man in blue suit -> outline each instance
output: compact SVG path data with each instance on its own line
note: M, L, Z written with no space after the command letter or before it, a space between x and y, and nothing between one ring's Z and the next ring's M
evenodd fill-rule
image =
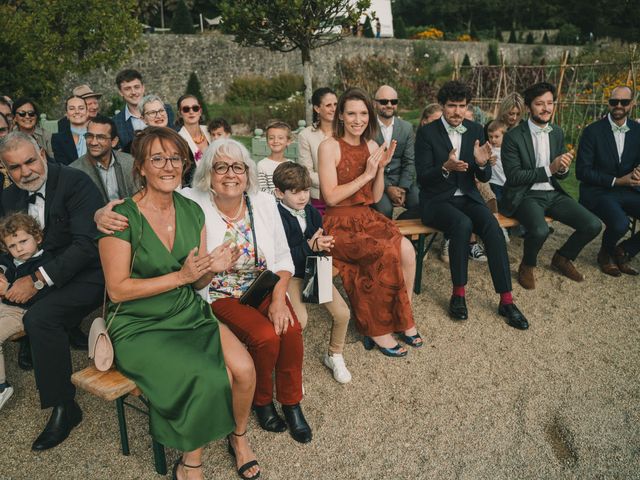
M635 105L634 92L628 86L618 86L612 92L608 104L609 114L585 128L580 141L576 166L576 176L581 181L579 201L601 219L606 227L597 259L601 269L606 274L617 277L624 273L631 275L638 275L638 271L630 266L629 262L640 250L640 231L618 244L627 231L629 226L629 217L640 218L640 125L627 117Z

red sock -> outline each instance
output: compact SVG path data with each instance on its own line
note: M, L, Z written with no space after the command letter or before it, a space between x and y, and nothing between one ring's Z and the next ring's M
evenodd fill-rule
M461 286L453 286L453 294L454 296L465 297L465 286L463 285Z
M513 301L512 292L502 292L504 293L500 293L500 304L506 305L511 304L513 304Z

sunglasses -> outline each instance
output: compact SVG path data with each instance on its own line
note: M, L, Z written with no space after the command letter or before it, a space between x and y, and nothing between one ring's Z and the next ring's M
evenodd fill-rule
M36 112L34 111L20 111L16 112L17 115L23 118L25 117L29 117L31 118L36 116Z
M195 113L199 112L201 109L202 108L198 105L194 105L192 106L183 106L181 109L182 113L188 113L191 111Z
M629 106L632 100L630 99L608 99L608 104L613 107L620 105L625 106L623 107Z
M376 99L375 101L379 103L381 105L387 106L389 103L394 106L398 105L398 99Z

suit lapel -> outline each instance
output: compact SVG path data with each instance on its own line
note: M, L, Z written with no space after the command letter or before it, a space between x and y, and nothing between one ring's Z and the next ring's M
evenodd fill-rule
M613 132L613 131L609 122L608 116L607 116L601 120L602 124L602 134L606 142L608 151L610 152L611 162L612 160L617 169L620 163L620 158L618 155L617 146ZM623 154L624 156L624 149Z
M119 197L122 198L128 196L128 192L126 192L126 186L122 170L122 166L119 161L116 153L114 151L114 159L115 157L114 165L116 176L118 192ZM108 199L108 194L107 197Z
M521 130L522 138L526 149L529 156L530 167L535 169L536 163L535 151L534 149L530 130L527 122L523 120Z
M466 121L463 121L463 125L468 129L465 133L461 135L461 150L459 153L459 159L474 159L473 150L475 139L471 138L469 131L468 125L465 125Z
M44 214L45 224L43 229L45 232L49 224L49 215L52 205L55 200L56 189L59 177L59 167L56 165L49 165L45 190L45 209Z
M441 141L444 142L445 147L447 151L447 153L451 151L453 148L453 146L450 139L445 127L442 121L441 120L437 120L438 128L438 130L441 136Z

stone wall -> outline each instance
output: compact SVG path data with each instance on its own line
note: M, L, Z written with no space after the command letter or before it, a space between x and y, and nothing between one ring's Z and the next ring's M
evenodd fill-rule
M199 78L207 102L223 102L227 87L234 78L253 74L268 77L284 72L302 74L300 55L298 51L286 53L272 52L257 47L239 47L231 37L218 34L193 35L149 34L143 36L140 47L121 68L136 68L143 74L147 92L158 94L172 105L184 91L190 72L195 71ZM341 42L315 50L312 54L315 66L314 75L319 85L336 83L338 79L336 61L343 57L367 56L376 54L408 61L412 61L414 40L347 38ZM460 63L467 53L473 65L479 62L487 63L488 44L481 42L460 42L434 41L428 42L429 48L439 48L443 54L442 59L452 61L456 55ZM95 91L105 94L105 99L118 94L114 81L117 70L100 69L82 77L70 76L65 90L70 91L75 84L89 83ZM508 63L528 61L536 45L502 43L500 47ZM564 51L569 50L574 57L581 47L544 46L547 64L558 61Z

